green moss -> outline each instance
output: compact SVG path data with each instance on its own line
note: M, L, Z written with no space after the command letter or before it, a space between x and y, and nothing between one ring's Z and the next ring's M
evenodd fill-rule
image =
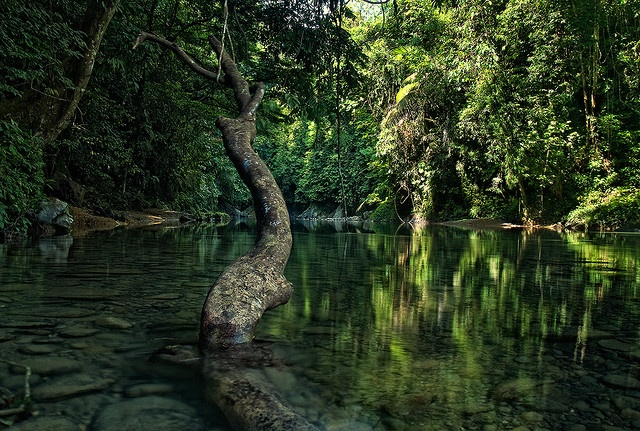
M387 199L380 204L373 212L369 218L373 221L397 221L398 217L394 203L391 200Z

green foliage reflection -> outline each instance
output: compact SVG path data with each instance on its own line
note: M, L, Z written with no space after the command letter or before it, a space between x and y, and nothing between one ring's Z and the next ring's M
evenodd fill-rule
M516 374L525 389L548 392L547 379L554 378L544 361L545 352L557 341L570 344L574 362L585 361L588 346L609 324L624 326L629 314L638 314L639 238L635 236L587 236L546 231L479 231L432 226L413 236L395 236L375 234L297 234L287 274L297 290L291 304L267 314L261 327L266 336L289 339L327 353L314 357L313 378L338 389L344 398L365 399L371 408L398 413L391 400L395 397L406 403L417 402L428 412L431 405L444 404L452 408L474 405L485 398L505 370L517 367L514 357L529 367ZM351 372L333 380L337 361ZM418 394L433 394L428 400L409 398ZM624 309L610 314L611 304ZM427 420L418 414L416 421Z

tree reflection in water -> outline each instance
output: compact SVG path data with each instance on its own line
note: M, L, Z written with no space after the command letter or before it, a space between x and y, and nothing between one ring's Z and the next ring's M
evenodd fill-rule
M606 393L609 389L598 382L613 354L618 362L613 368L636 368L622 356L601 347L600 339L631 340L637 357L638 293L640 238L634 235L565 233L543 230L474 230L431 225L419 232L397 235L360 231L313 234L298 232L287 273L297 290L291 304L269 313L262 322L261 337L289 340L297 351L280 351L305 378L314 383L338 405L358 405L369 424L392 425L396 419L416 429L438 429L450 422L462 427L488 423L521 423L520 412L533 409L552 428L563 422L555 416L571 413L573 403L584 400L584 389L567 382L588 375L592 391ZM608 421L617 427L630 421L617 415ZM623 393L626 388L618 388L612 395ZM583 423L586 418L576 418L574 423Z

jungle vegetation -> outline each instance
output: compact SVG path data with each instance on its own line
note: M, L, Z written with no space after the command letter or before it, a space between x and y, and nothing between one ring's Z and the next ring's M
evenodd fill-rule
M169 39L208 69L216 70L217 61L206 40L212 34L222 41L249 82L264 82L267 93L257 115L256 149L272 171L293 214L313 204L330 209L342 206L347 216L363 214L378 221L412 217L427 220L493 218L526 223L562 223L589 228L627 228L640 226L640 0L392 0L372 3L353 0L224 0L132 0L128 2L87 0L5 0L0 3L0 151L0 230L26 230L29 214L47 195L89 208L163 207L195 213L249 207L251 197L225 155L215 118L234 110L233 97L175 60L172 53L152 44L130 49L141 30Z

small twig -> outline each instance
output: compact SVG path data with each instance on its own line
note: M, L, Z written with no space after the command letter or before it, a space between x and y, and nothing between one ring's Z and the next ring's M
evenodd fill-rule
M31 402L31 393L30 384L31 368L28 366L4 359L0 359L0 361L9 365L14 366L20 367L25 369L24 390L24 396L22 402L18 407L9 409L0 410L0 417L5 416L9 416L25 412L29 403Z
M26 406L22 405L16 408L15 408L0 410L0 417L6 416L10 416L22 413L25 411L25 407Z
M31 369L29 366L25 366L25 374L24 389L25 393L23 402L23 406L31 401L30 385L29 381L31 374Z

